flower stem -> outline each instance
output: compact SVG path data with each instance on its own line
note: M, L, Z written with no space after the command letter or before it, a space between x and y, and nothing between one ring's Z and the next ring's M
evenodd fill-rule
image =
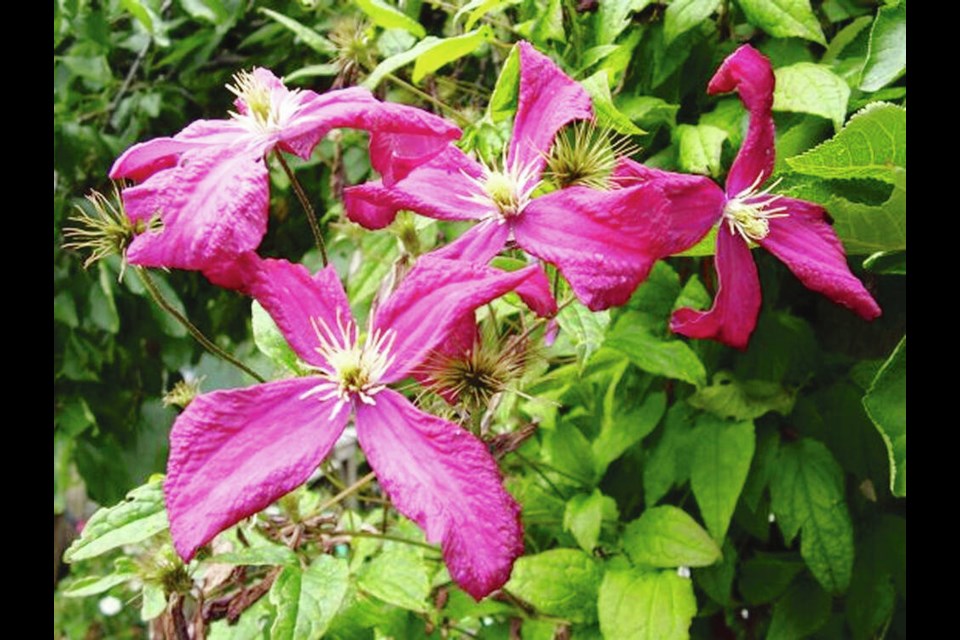
M152 278L144 267L134 267L141 281L155 303L175 319L206 349L211 353L231 363L259 382L265 382L265 379L236 358L217 345L207 337L162 295Z
M307 216L317 247L321 254L322 264L325 268L328 263L328 258L324 241L321 232L316 214L302 186L289 166L283 157L281 151L275 150L275 155L290 181L299 200Z
M372 472L367 474L352 484L344 489L327 501L314 511L313 516L320 514L328 508L342 501L342 500L356 492L375 478L375 473Z
M437 546L431 544L397 536L363 531L338 531L332 533L333 536L340 536L361 537L377 539L402 543L421 547L435 551L439 550Z
M388 73L385 77L400 86L436 106L446 111L455 117L461 125L470 125L471 121L466 118L457 110L431 95L392 73Z

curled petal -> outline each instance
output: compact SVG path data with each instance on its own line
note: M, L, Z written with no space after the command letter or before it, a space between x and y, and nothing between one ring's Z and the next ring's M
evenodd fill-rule
M321 94L308 90L291 91L281 84L281 89L275 90L273 101L278 104L282 100L288 100L290 115L277 131L279 148L308 160L316 146L332 129L342 127L366 129L370 112L381 108L382 104L367 89L356 87L334 90Z
M339 323L343 325L352 320L348 300L333 265L323 268L312 277L304 265L291 263L285 260L262 259L248 253L244 258L246 272L253 273L248 285L249 294L257 300L270 315L291 347L303 361L322 368L327 363L316 350L320 343L314 325L314 320L336 332Z
M445 119L417 108L406 105L384 102L379 109L368 114L368 122L363 128L371 131L370 146L371 166L379 173L384 184L390 185L406 177L411 171L427 162L445 150L450 142L458 139L462 132L457 126Z
M346 423L349 413L343 410L331 417L336 403L319 400L317 395L299 398L316 386L318 378L302 378L268 383L244 389L221 390L196 397L174 423L170 438L170 454L164 488L172 538L178 553L187 561L220 531L261 510L304 482L334 446Z
M455 424L420 411L396 391L385 389L375 396L375 406L357 405L356 426L359 441L382 486L400 512L423 528L428 541L441 544L445 562L454 581L475 599L481 599L507 582L515 559L523 553L522 527L519 519L520 507L503 486L498 466L485 445L471 434Z
M551 297L548 302L536 293L539 289L535 280L542 277L541 286L546 286L546 279L539 265L534 265L512 272L504 272L481 265L454 260L441 259L429 255L421 257L397 289L374 314L373 330L393 330L397 335L391 352L395 355L394 363L383 377L385 383L397 381L418 367L459 325L464 317L478 307L512 290L517 290L537 312L552 313L557 309Z
M761 185L772 173L775 161L775 150L774 145L775 129L772 111L775 77L769 61L765 56L749 45L743 45L726 58L708 85L708 93L714 94L737 91L750 116L748 132L727 177L726 190L728 196L733 197L749 187Z
M673 313L670 325L672 331L693 338L711 338L739 349L745 349L755 327L761 304L760 285L756 267L749 248L740 236L733 233L724 225L718 230L715 263L718 279L718 288L712 308L706 312L682 307Z
M348 217L359 224L372 229L381 228L389 224L399 210L406 209L438 220L459 220L478 219L491 213L492 205L475 202L473 198L480 192L480 187L469 177L479 177L482 173L481 166L455 147L449 146L431 161L413 170L402 180L390 186L381 181L370 182L346 189L344 193L345 205Z
M574 120L593 120L593 114L590 97L580 84L571 79L548 57L538 51L529 43L522 41L517 44L519 51L520 74L517 110L507 163L511 166L537 167L537 176L545 163L545 156L549 151L556 133L565 125Z
M783 261L807 288L823 294L831 300L852 310L866 320L873 320L881 314L880 308L858 279L850 272L842 245L833 230L824 220L824 210L814 203L787 198L778 198L776 206L786 207L787 217L770 219L769 234L758 243Z
M255 146L236 145L225 147L214 146L193 149L181 155L177 165L157 172L141 184L124 190L122 196L127 215L135 222L148 223L157 215L163 224L160 229L149 228L135 237L128 250L127 257L130 263L145 266L202 270L218 260L228 260L257 247L266 230L268 211L267 171L262 158L262 149Z

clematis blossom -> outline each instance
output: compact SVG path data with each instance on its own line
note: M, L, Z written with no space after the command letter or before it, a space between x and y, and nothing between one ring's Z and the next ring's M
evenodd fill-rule
M424 256L393 293L372 313L368 331L363 335L352 316L344 290L332 265L311 276L304 266L247 256L250 292L271 315L297 355L314 370L312 375L262 384L243 389L220 390L197 397L176 420L171 433L171 449L164 489L172 537L178 553L187 561L221 530L259 511L304 482L327 455L352 416L361 448L397 510L423 528L429 541L440 544L452 579L475 598L480 599L507 582L514 560L524 551L519 506L503 487L499 469L484 443L457 425L421 411L388 385L407 378L449 335L463 327L475 308L513 289L538 313L549 314L557 311L544 273L537 265L511 272Z
M238 255L258 247L267 227L270 176L263 156L275 149L308 159L316 145L334 127L348 127L370 130L371 163L390 180L400 179L411 167L435 154L461 134L457 127L443 119L410 106L379 102L367 89L355 87L318 94L309 90L289 89L269 70L256 67L252 72L240 72L229 89L237 96L230 119L198 120L174 136L155 139L132 146L117 159L110 172L111 179L130 179L140 184L123 190L123 203L129 218L147 230L135 237L127 251L128 262L144 266L200 270L217 284L234 288L243 285L233 264Z
M500 252L511 238L528 253L556 265L569 282L575 295L593 311L624 303L647 275L655 260L696 242L680 236L668 222L679 205L670 194L677 187L646 186L614 193L576 185L535 197L553 140L560 129L572 121L594 119L590 97L582 87L528 43L520 41L518 102L512 135L502 167L487 167L451 144L429 161L392 183L385 179L345 189L344 198L348 217L371 230L387 226L401 208L442 220L473 220L479 223L436 253L444 257L485 262ZM710 208L710 181L698 176L689 178L682 188L688 196L682 205L694 208L694 214ZM701 192L707 193L707 200L696 197Z
M743 45L725 59L708 85L708 94L736 91L749 113L748 132L728 174L724 191L712 182L709 190L700 193L714 203L697 214L678 216L675 224L695 234L705 235L712 226L718 226L715 263L718 279L718 289L712 307L704 312L684 307L676 311L671 319L671 330L692 338L711 338L740 349L745 349L756 324L761 305L760 282L751 251L752 245L759 245L783 261L805 286L852 310L864 319L871 320L882 314L879 306L848 267L843 246L826 219L825 210L817 204L771 193L776 184L763 187L773 172L775 161L775 128L772 112L775 77L768 59L749 45ZM689 176L649 168L630 160L623 160L618 170L619 180L625 185L659 185L664 189L679 188L677 200L685 200L688 195L681 190ZM684 212L688 214L694 210L685 206Z

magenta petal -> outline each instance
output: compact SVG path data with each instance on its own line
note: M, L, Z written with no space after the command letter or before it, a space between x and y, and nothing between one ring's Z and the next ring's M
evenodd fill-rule
M774 206L786 207L787 217L770 219L769 234L758 243L783 261L805 286L852 310L866 320L873 320L881 314L881 309L859 280L853 275L848 267L843 247L832 228L824 220L824 210L814 203L782 197L775 201Z
M381 108L369 115L370 120L364 128L371 130L370 145L370 158L372 167L379 173L384 184L390 185L406 177L414 169L424 164L445 150L449 143L459 138L462 132L457 126L445 119L417 108L395 103L381 103Z
M743 45L725 59L708 85L708 93L714 94L737 91L749 114L750 120L747 134L727 177L726 192L732 198L749 187L762 185L772 173L775 161L775 150L774 146L775 128L772 112L775 77L769 61L765 56L749 45Z
M591 120L593 116L590 97L580 84L568 77L550 58L536 50L531 44L522 41L517 44L520 58L520 71L518 103L508 158L509 166L535 166L540 170L545 162L545 154L549 151L556 133L565 125L574 120Z
M164 487L171 534L178 553L187 561L218 532L261 510L304 482L332 448L345 426L349 412L342 411L332 418L335 403L319 401L317 395L300 398L317 385L319 378L302 378L268 383L244 389L221 390L197 397L177 419L170 434L170 454Z
M396 391L386 389L375 395L376 406L358 404L356 411L356 425L359 442L380 483L398 510L423 528L428 541L441 544L445 562L454 581L477 601L504 585L509 578L515 559L523 553L523 539L519 505L504 488L497 463L482 442L457 425L420 411Z
M518 289L529 280L544 276L539 266L534 265L512 272L504 272L477 264L437 258L429 255L421 257L396 290L375 313L372 329L382 331L393 330L396 334L391 351L395 356L394 363L381 380L385 383L397 381L419 367L462 321L463 317L478 307L512 290ZM541 307L539 311L550 312L556 307ZM537 305L536 295L527 298Z
M304 159L308 159L319 142L331 129L341 127L364 128L368 113L380 108L381 104L368 90L358 87L335 90L320 94L307 90L292 92L282 85L274 90L273 102L278 105L282 100L291 113L279 130L279 147Z
M711 338L739 349L745 349L756 323L761 304L760 285L756 267L750 249L740 236L730 232L728 226L724 225L718 229L715 263L718 279L718 289L712 308L707 311L699 311L688 308L681 308L674 312L670 324L672 331L693 338Z
M353 321L346 294L332 264L311 276L306 266L282 260L268 259L264 261L251 253L243 257L253 264L246 269L253 274L248 286L249 294L257 300L270 315L291 347L304 362L320 367L327 364L316 350L320 343L313 323L324 325L339 335L338 327Z
M381 180L346 189L344 195L347 214L350 219L369 228L381 228L392 222L398 210L405 209L433 218L443 220L459 220L478 219L492 212L492 204L474 202L472 198L483 191L467 176L478 177L482 172L481 166L455 147L449 146L431 161L413 170L402 180L388 187Z
M255 146L229 146L193 149L183 154L176 166L157 172L141 184L124 190L122 194L126 213L132 220L146 222L158 215L162 223L162 229L146 231L135 237L126 253L130 263L153 267L166 267L199 270L218 260L229 259L257 247L266 230L268 211L267 170L262 159L262 149Z
M434 257L486 264L503 249L509 237L511 228L509 225L501 223L500 219L492 218L483 221L468 230L456 240L430 253Z

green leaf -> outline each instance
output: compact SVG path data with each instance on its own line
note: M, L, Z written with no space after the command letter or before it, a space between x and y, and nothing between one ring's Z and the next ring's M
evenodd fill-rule
M801 554L814 576L830 593L842 593L849 584L854 555L852 526L843 491L843 472L828 449L818 441L805 438L781 447L778 462L774 469L770 484L772 509L788 544L800 530L801 536Z
M65 597L83 597L100 594L115 586L130 581L138 576L134 573L113 573L106 576L84 576L70 583L62 592Z
M289 74L284 76L284 82L288 84L305 78L336 76L340 72L340 67L335 63L324 63L322 64L308 65L297 70Z
M748 474L755 449L754 425L751 421L731 422L719 419L705 413L698 421L694 433L695 444L691 469L691 487L707 529L718 543L723 540Z
M618 104L621 111L640 126L649 129L662 125L672 128L676 127L676 115L679 110L679 105L670 103L660 98L649 96L633 96L624 98L618 96Z
M716 11L720 4L720 0L676 0L667 7L664 18L664 42L669 45L675 38L698 25Z
M397 28L404 30L419 38L423 38L426 34L424 27L418 22L398 9L381 0L355 0L357 5L371 20L376 25L386 29Z
M618 324L604 342L604 346L622 352L633 364L650 373L684 381L696 386L703 386L706 382L706 372L704 366L692 349L684 342L677 340L663 340L654 336L641 327Z
M671 505L663 505L648 509L637 519L628 524L623 534L623 548L634 563L654 567L699 567L708 566L721 559L721 550L707 532L684 511Z
M551 40L557 42L563 43L566 36L563 25L563 9L561 0L546 0L546 5L541 14L536 18L531 35L532 42L544 49Z
M288 29L298 36L302 42L317 53L326 54L335 54L337 50L335 45L317 32L295 20L268 8L260 7L259 11L274 20Z
M667 411L662 434L643 467L644 500L646 504L651 506L658 502L673 487L684 483L689 478L693 445L693 409L685 403L676 403Z
M879 102L870 104L854 114L844 128L832 138L800 155L787 159L787 164L796 172L821 178L840 179L870 178L896 185L903 184L906 167L906 109L892 104Z
M588 554L576 549L557 548L537 554L520 557L515 563L511 577L505 589L533 605L539 612L560 617L575 623L593 623L597 618L597 594L603 574L603 567Z
M852 202L840 197L833 197L822 203L834 220L833 228L843 243L848 255L871 254L880 251L901 251L906 249L906 191L895 187L890 197L882 206L876 206Z
M422 556L415 550L407 547L386 550L363 566L358 575L357 584L358 588L391 604L415 611L426 612L429 608L426 601L431 589L429 573Z
M831 608L831 598L816 582L807 578L801 578L775 603L769 630L767 636L767 640L791 640L807 637L822 627L829 617Z
M799 37L825 45L827 44L818 20L811 7L809 0L737 0L739 4L750 23L762 29L771 35L777 37Z
M180 3L186 12L198 20L204 20L215 25L220 25L229 21L230 17L229 13L219 0L180 0Z
M140 614L141 620L146 621L152 620L162 614L166 610L167 604L166 594L162 585L150 582L146 582L143 586L141 593L142 600Z
M543 449L547 459L550 464L565 473L565 478L583 486L593 486L595 479L595 465L590 444L578 427L569 421L559 421L555 429L545 432L544 438Z
M599 435L591 445L594 461L597 466L597 477L601 478L611 462L617 459L628 449L649 434L658 424L666 409L666 394L662 392L650 393L638 407L624 409L624 403L614 395L615 387L612 384L605 397L604 417Z
M593 107L598 123L602 126L606 126L624 135L641 135L645 133L614 105L610 91L607 70L600 70L580 83L591 97Z
M862 32L872 24L873 20L872 16L862 16L857 18L847 25L838 31L829 44L821 59L822 64L831 64L835 62L841 54L851 45L857 41Z
M458 21L461 16L469 12L469 15L464 24L464 29L468 31L474 26L479 19L488 13L499 10L505 7L517 4L522 0L470 0L455 13L453 19L454 22Z
M721 417L737 420L752 420L773 411L786 416L792 411L796 396L794 391L790 391L778 383L759 380L741 381L728 372L722 371L714 375L711 385L697 390L693 395L688 398L688 402L693 406Z
M599 7L596 20L596 45L612 44L620 34L630 25L629 14L641 11L654 0L599 0Z
M804 568L804 564L793 554L776 554L760 552L742 565L739 581L739 589L747 604L756 605L772 602L781 596L795 578Z
M905 497L906 493L905 459L906 455L906 337L905 335L877 374L863 399L863 404L869 416L880 433L887 448L890 468L890 489L894 496Z
M488 102L487 112L491 119L495 123L505 120L516 112L519 76L519 49L514 46L505 60Z
M700 568L693 570L693 578L696 583L713 601L726 607L734 607L734 602L731 596L733 587L733 581L737 571L738 562L737 553L731 541L727 538L724 542L722 549L722 561L709 567Z
M149 34L153 32L153 21L150 10L137 0L121 0L121 4L125 10L129 11L146 30Z
M294 372L299 372L298 358L271 317L263 308L258 301L253 299L251 309L252 326L254 342L260 351L276 363Z
M579 366L581 371L590 357L600 346L603 342L605 333L610 321L610 311L593 312L576 300L560 310L556 317L557 322L561 330L567 334L575 349Z
M89 519L81 535L67 550L64 555L64 560L69 563L97 556L105 552L124 545L140 542L168 528L168 523L163 498L162 479L155 479L131 491L125 500L112 507L100 509Z
M846 82L832 71L829 67L807 62L801 62L775 70L776 81L773 110L806 113L823 117L832 120L837 131L843 126L850 94L850 89Z
M698 608L691 580L680 576L674 571L645 571L638 569L608 570L600 587L598 607L600 625L604 638L630 638L636 640L680 640L689 638L689 628Z
M871 255L864 260L863 265L864 269L877 273L887 275L906 275L906 261L907 259L905 250L895 252L878 252Z
M297 563L297 556L289 547L270 543L242 548L238 551L216 555L210 558L210 562L219 564L248 565L252 566L263 565L291 565Z
M462 35L443 39L437 39L422 51L416 60L412 76L414 82L419 83L422 78L449 63L473 52L482 44L493 39L493 31L487 24L478 29Z
M597 488L590 494L579 494L570 499L566 505L563 521L563 530L570 531L582 549L588 553L592 553L598 542L604 512L611 513L617 513L616 502L611 498L602 494Z
M62 291L54 297L54 320L72 328L79 326L79 321L75 303L72 296L67 291Z
M722 129L709 125L683 125L677 126L676 132L678 137L678 163L683 171L718 177L722 171L721 162L721 155L723 143L728 134Z
M871 29L867 57L864 63L859 88L864 91L877 91L899 77L906 69L906 13L905 0L895 4L881 7Z
M319 555L304 571L298 565L285 567L278 576L270 591L270 602L277 608L277 616L271 628L271 640L280 640L322 637L342 604L349 584L349 573L346 561L336 559L329 555Z

